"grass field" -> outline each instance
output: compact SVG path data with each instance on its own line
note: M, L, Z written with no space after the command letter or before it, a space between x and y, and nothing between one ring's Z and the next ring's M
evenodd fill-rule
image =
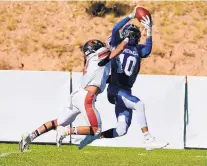
M78 150L76 146L70 146L66 145L59 148L53 145L32 145L30 150L26 152L22 153L18 152L18 144L0 144L0 166L207 166L207 150L167 150L169 149L150 151L146 151L145 149L131 148L116 148L94 147L87 147L82 150Z

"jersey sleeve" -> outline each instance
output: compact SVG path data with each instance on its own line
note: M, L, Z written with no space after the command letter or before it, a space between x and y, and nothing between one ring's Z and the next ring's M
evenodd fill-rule
M128 17L123 18L121 21L120 21L113 27L111 39L111 46L112 48L117 46L119 44L120 40L119 30L129 21L130 21L130 18Z
M138 51L140 56L142 57L140 58L146 58L150 55L152 48L152 37L148 37L146 40L146 41L145 45L140 44L138 45L137 46Z

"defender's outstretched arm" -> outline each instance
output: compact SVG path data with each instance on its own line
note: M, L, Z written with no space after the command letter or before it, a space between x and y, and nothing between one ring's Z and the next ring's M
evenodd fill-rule
M98 66L104 66L111 60L120 54L125 48L128 43L129 39L127 38L119 45L118 46L118 47L112 51L110 55L98 63Z

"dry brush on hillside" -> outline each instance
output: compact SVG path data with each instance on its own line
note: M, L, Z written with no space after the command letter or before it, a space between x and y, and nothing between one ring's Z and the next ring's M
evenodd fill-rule
M142 64L141 73L154 74L198 75L207 75L207 2L131 2L102 2L94 8L94 3L88 2L1 2L0 9L0 69L41 70L65 70L82 71L83 67L83 61L81 49L82 44L89 39L93 38L97 38L104 41L109 37L114 24L131 11L132 11L134 6L139 5L143 6L148 9L152 13L153 21L153 49L149 58L143 60ZM143 29L140 23L136 19L132 21ZM141 42L144 43L145 37L143 36Z

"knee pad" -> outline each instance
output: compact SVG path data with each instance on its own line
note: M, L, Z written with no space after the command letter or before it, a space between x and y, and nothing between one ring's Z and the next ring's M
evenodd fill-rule
M116 127L116 132L118 136L122 136L126 134L128 130L128 126L129 127L125 122L119 122L117 128Z

